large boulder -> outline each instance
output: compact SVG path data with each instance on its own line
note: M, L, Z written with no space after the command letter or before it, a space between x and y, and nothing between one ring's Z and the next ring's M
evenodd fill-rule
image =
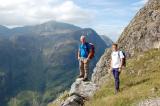
M98 88L98 86L92 82L89 81L87 82L82 81L82 79L77 79L72 85L70 91L70 95L77 94L81 95L83 98L87 98L92 97L94 93L95 93Z
M62 104L62 106L81 106L83 105L85 100L89 100L95 93L99 88L97 85L92 82L88 81L89 82L84 82L83 79L79 79L81 78L77 79L76 80L72 85L71 88L69 95L71 96L67 98Z
M84 102L84 98L79 95L73 95L69 97L68 96L67 100L64 101L64 104L63 102L61 106L83 106Z

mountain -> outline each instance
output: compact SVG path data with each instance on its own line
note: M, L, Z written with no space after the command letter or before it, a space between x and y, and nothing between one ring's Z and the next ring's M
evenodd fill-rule
M91 68L90 75L92 72L92 70L98 60L103 53L104 49L108 47L98 34L94 30L90 28L85 28L83 29L79 27L69 24L54 21L50 21L45 23L38 25L19 27L14 28L10 29L2 26L3 32L0 38L0 82L0 89L1 87L0 96L0 106L46 106L46 104L56 98L59 93L69 88L69 87L79 73L78 68L77 54L79 43L80 45L79 39L82 34L86 34L85 35L88 41L94 43L96 52L95 57L91 63Z
M11 33L14 35L20 35L18 34L22 35L20 34L25 35L23 34L34 35L43 36L51 34L55 35L56 34L63 34L72 32L78 30L82 29L81 28L70 24L60 22L52 21L48 21L50 22L43 23L39 25L30 26L20 27L15 28L11 29Z
M111 46L111 45L113 42L110 38L104 35L101 35L101 37L105 42L107 46Z
M120 92L116 96L114 93L114 82L110 72L110 65L109 67L110 61L111 49L107 49L101 57L93 71L92 78L91 82L84 82L80 79L78 79L73 83L69 92L63 94L55 101L49 104L49 106L59 106L60 103L63 106L81 106L85 104L85 106L130 106L148 106L152 105L155 106L160 104L160 84L159 80L160 70L160 41L160 0L149 0L147 4L140 10L129 24L124 30L119 38L117 42L120 48L126 51L127 59L127 67L122 70L120 78L121 78L121 87ZM85 103L84 103L85 100L90 100Z
M0 36L5 35L7 34L5 33L9 31L9 29L7 27L0 25Z

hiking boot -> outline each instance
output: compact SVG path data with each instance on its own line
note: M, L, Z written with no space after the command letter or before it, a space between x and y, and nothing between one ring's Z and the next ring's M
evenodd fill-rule
M88 78L84 78L83 81L89 81Z
M119 93L121 91L119 90L115 90L115 95Z

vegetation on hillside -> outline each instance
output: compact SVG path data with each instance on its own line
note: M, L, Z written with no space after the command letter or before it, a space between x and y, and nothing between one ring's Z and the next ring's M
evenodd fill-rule
M86 102L85 106L129 106L134 105L141 101L145 99L151 98L155 98L160 96L160 83L159 79L160 73L160 50L151 50L147 52L146 52L143 54L139 54L131 59L128 60L126 69L124 69L120 76L121 78L121 91L119 94L115 95L114 92L114 84L113 79L111 76L110 82L105 84L94 96L93 99L87 102Z
M69 93L70 92L66 91L62 93L61 93L58 98L54 101L48 104L47 106L60 106L62 102L63 102L69 97Z

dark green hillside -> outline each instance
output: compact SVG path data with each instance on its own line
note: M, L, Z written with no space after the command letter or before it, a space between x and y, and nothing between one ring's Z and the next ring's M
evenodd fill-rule
M95 43L96 51L96 55L92 62L91 69L93 68L101 55L102 55L104 51L107 46L97 33L93 30L88 28L86 29L82 29L73 25L61 23L51 21L46 23L38 25L32 26L19 27L7 30L4 34L0 36L0 67L1 71L0 78L1 78L0 85L1 88L6 88L5 91L1 90L0 94L2 94L2 99L0 99L0 106L4 106L8 103L9 106L16 106L34 106L35 103L39 105L45 106L45 104L49 102L55 98L59 93L69 88L71 84L79 73L78 68L78 62L76 57L79 44L79 39L81 35L85 33L89 42Z

